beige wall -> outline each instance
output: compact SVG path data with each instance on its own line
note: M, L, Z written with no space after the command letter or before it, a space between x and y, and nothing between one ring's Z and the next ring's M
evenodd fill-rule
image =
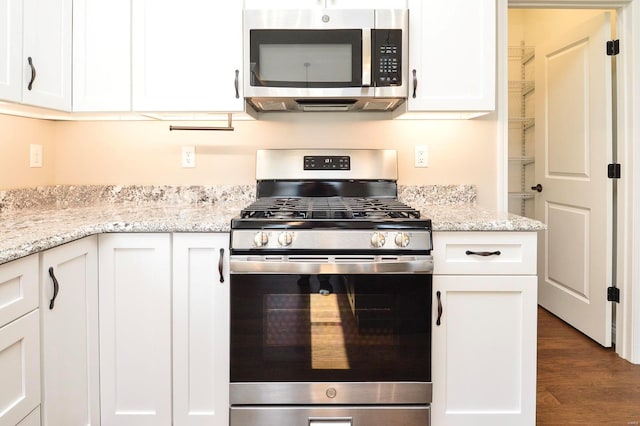
M477 184L479 204L492 208L496 206L496 123L493 116L471 120L381 120L373 114L321 114L276 114L257 121L235 121L235 132L213 132L169 131L169 124L204 124L151 121L101 121L51 122L13 118L4 118L27 140L32 131L28 123L34 127L47 129L53 146L54 177L48 183L67 184L247 184L255 182L255 150L263 148L387 148L399 150L400 184ZM427 145L429 149L429 167L423 169L413 168L413 151L416 144ZM181 146L196 146L196 169L181 168ZM19 175L19 182L10 186L3 181L0 187L31 186L26 175ZM14 151L11 157L19 157Z
M50 121L31 119L0 114L0 189L9 189L54 184L55 180L54 149L53 135L55 123ZM29 168L30 144L41 144L43 148L43 168Z

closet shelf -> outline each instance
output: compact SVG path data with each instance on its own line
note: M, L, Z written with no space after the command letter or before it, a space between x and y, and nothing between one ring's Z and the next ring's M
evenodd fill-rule
M523 200L533 199L536 195L534 193L520 192L510 192L508 193L509 197L516 198Z
M515 46L508 46L508 59L520 62L523 66L535 58L535 48L532 46L526 46L519 45Z
M531 80L510 80L509 83L509 93L516 93L522 96L525 96L529 94L534 92L535 88L535 82Z
M523 166L524 165L527 165L535 163L535 158L533 157L524 156L522 157L509 157L509 161L517 162L521 162Z
M509 129L516 130L527 130L535 126L535 118L531 117L524 117L520 118L510 117L509 120Z

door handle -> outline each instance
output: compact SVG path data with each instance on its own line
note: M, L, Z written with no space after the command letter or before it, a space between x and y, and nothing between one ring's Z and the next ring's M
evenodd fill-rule
M531 191L532 190L539 192L542 192L543 190L543 188L541 184L537 184L537 185L531 187Z
M31 70L31 77L27 88L30 92L33 88L33 85L36 78L36 69L32 59L32 57L28 57L27 60Z

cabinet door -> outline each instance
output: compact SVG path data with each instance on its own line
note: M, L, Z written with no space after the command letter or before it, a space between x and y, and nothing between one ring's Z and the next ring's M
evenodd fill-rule
M433 304L434 308L432 369L433 389L432 420L433 425L455 426L460 425L490 426L535 425L536 380L537 280L535 276L444 276L434 275ZM438 319L438 307L442 308L442 314Z
M131 0L74 0L73 7L73 111L131 111Z
M141 111L244 111L244 102L241 91L242 61L242 1L185 0L178 2L171 0L133 0L132 64L133 76L133 110Z
M173 234L173 390L174 424L181 426L227 426L229 421L229 299L228 254L229 234Z
M0 425L15 425L28 415L40 402L39 310L37 309L0 328L0 375L1 379L0 392Z
M458 0L436 1L409 0L410 19L409 50L409 79L411 83L408 104L408 111L492 111L495 107L496 18L496 0Z
M154 426L171 425L171 259L169 234L103 234L99 236L99 281L100 367L101 418L102 426Z
M71 111L71 70L72 28L72 0L24 0L23 33L23 102L27 104L67 111ZM27 62L31 58L32 66ZM31 90L28 86L32 82Z
M98 289L97 237L93 236L53 248L42 253L41 262L41 284L40 299L42 348L42 425L99 425L99 394ZM58 289L54 299L55 284Z
M352 9L407 9L407 0L326 0L326 8Z
M22 19L23 13L22 4L22 0L0 0L0 65L0 99L18 102L22 100Z

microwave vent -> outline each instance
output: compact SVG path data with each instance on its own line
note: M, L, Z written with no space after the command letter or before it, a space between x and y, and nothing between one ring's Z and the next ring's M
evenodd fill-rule
M362 107L362 111L387 111L392 109L399 101L394 99L391 100L387 99L385 100L374 100L365 102Z
M276 101L270 100L268 101L262 101L256 102L257 105L260 110L264 111L287 111L288 109L285 101Z

